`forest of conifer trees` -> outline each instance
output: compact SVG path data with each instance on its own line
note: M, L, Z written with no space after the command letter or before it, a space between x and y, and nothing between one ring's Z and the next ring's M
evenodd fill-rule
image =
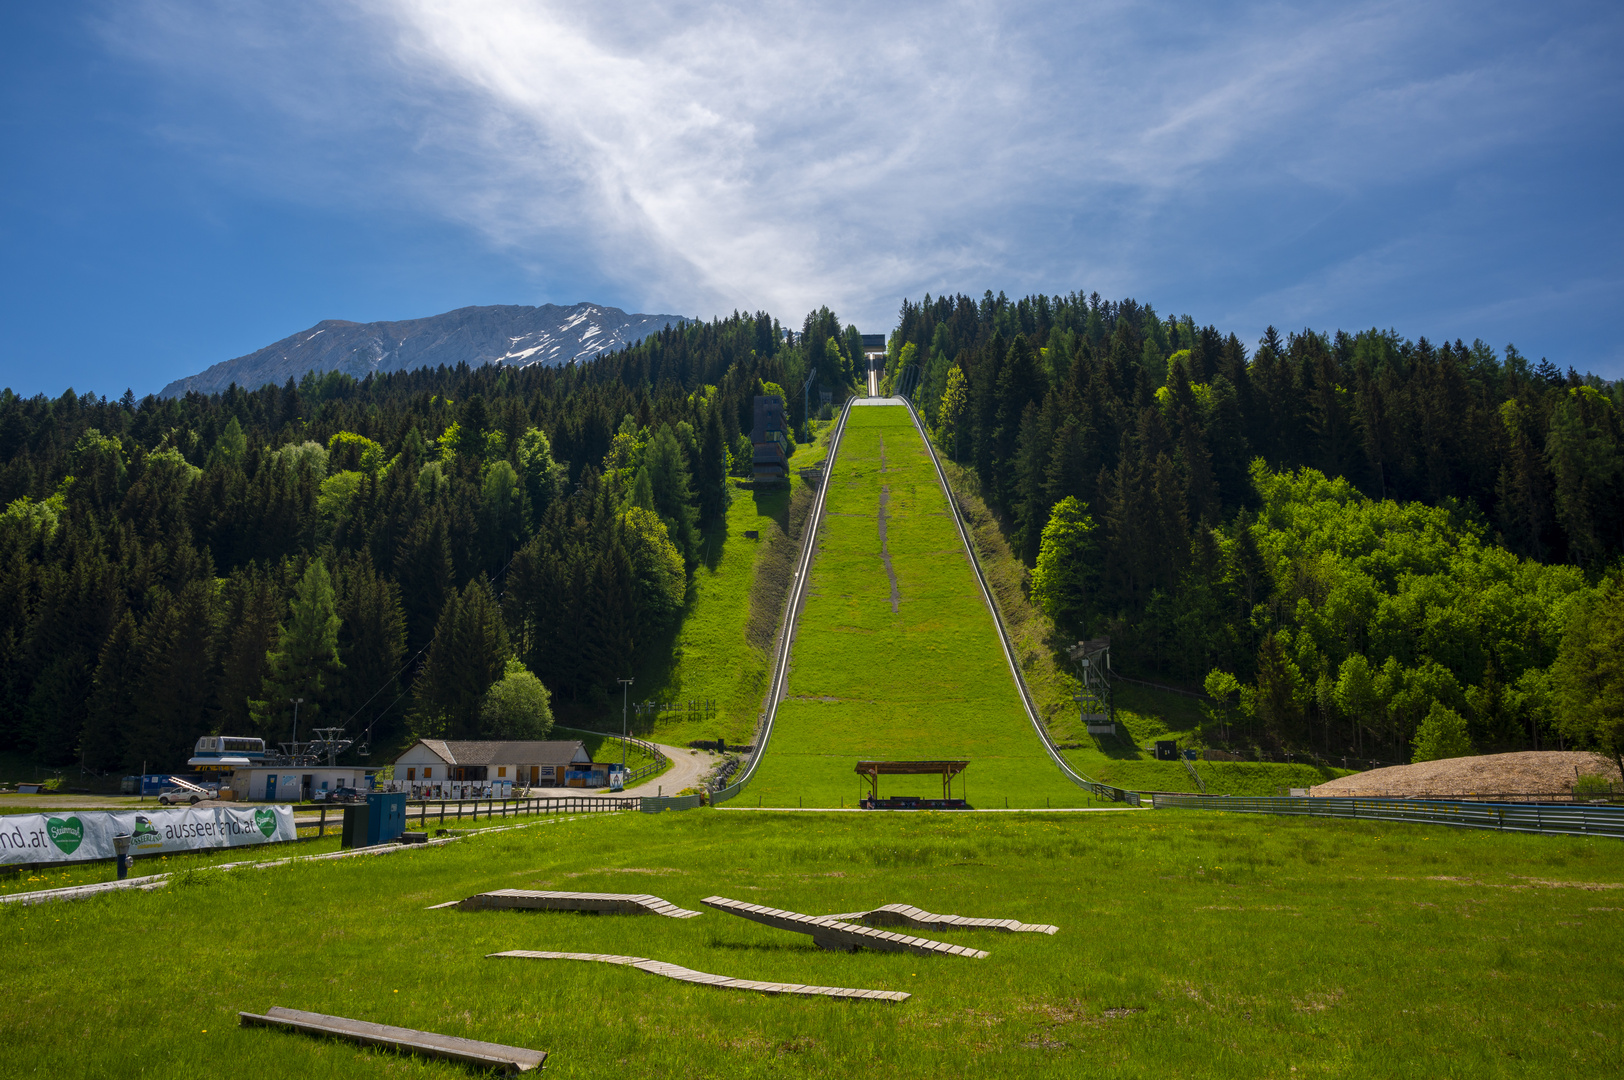
M846 332L826 308L789 336L765 313L667 330L620 354L575 367L425 369L356 381L342 374L184 399L0 396L0 711L0 747L48 765L79 763L92 772L126 771L146 762L177 768L199 735L221 731L286 741L294 728L290 698L303 696L298 730L340 723L386 747L413 733L467 738L491 732L480 703L515 661L541 679L560 708L591 712L636 653L677 615L700 554L698 529L724 514L730 471L748 468L751 405L763 382L802 387L811 364L836 386L851 379ZM804 401L791 400L791 418L804 428Z
M989 295L906 302L890 346L889 370L920 366L920 401L945 452L973 470L990 505L1002 514L1014 550L1033 570L1033 592L1066 640L1109 633L1117 662L1130 674L1208 688L1252 742L1405 759L1416 731L1437 708L1465 720L1477 748L1522 748L1598 740L1599 725L1624 722L1624 658L1579 660L1580 637L1561 655L1569 626L1624 624L1616 567L1624 547L1624 387L1483 345L1403 340L1395 331L1266 333L1254 348L1188 318L1160 318L1149 306L1080 296L1009 299Z
M667 330L617 354L568 368L439 368L355 380L338 374L181 399L0 396L0 752L107 774L154 762L177 768L198 735L216 732L288 739L300 696L299 729L340 724L386 748L413 736L536 735L489 710L492 685L535 676L563 714L596 717L617 677L680 616L705 529L722 521L735 475L748 471L751 400L769 382L787 390L789 422L805 437L808 376L839 399L853 388L861 337L823 307L790 335L765 312ZM1484 346L1408 341L1391 332L1266 334L1256 346L1125 299L987 296L906 302L889 348L889 377L916 366L919 402L943 451L973 470L1059 631L1053 645L1108 632L1121 671L1207 689L1243 738L1258 744L1395 755L1440 708L1465 721L1478 749L1607 740L1609 686L1623 699L1619 558L1624 549L1624 430L1620 386Z

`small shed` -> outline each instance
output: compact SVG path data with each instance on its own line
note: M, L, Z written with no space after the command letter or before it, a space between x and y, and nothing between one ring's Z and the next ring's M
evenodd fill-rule
M392 787L416 797L480 797L510 793L513 787L602 786L588 782L576 784L577 774L601 771L607 784L607 764L596 770L581 740L454 740L420 739L394 761Z

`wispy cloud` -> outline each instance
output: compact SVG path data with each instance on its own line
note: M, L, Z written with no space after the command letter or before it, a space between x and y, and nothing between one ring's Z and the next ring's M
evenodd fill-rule
M1334 298L1419 238L1345 237L1294 284L1266 279L1256 265L1341 199L1369 199L1397 185L1442 182L1544 138L1588 109L1620 105L1620 78L1606 73L1622 22L1607 6L1575 4L1556 13L1469 4L1240 5L976 3L668 3L637 6L509 0L355 0L350 4L197 5L156 1L110 11L102 35L173 82L178 104L171 134L284 195L404 209L463 223L517 262L588 261L647 305L705 313L763 306L790 318L818 303L882 326L902 295L962 288L1181 289L1238 312L1269 295L1307 313L1337 310ZM246 125L223 124L216 109L180 107L194 95L209 95ZM1200 275L1245 265L1228 295Z

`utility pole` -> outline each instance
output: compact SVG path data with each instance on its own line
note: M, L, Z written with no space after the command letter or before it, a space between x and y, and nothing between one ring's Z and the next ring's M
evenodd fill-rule
M630 685L634 682L634 678L619 678L619 682L623 687L623 730L622 753L622 772L625 772L626 756L626 747L629 736L627 705Z
M299 707L305 700L301 697L288 699L294 706L294 712L292 742L290 746L290 753L297 757L297 724Z

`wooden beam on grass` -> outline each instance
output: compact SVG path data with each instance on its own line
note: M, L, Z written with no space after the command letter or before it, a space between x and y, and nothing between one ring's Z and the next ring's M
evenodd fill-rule
M646 972L682 981L724 989L752 991L772 995L816 996L855 1000L876 1000L894 1002L906 1001L911 995L905 992L832 987L738 979L710 974L647 958L617 955L515 950L488 954L486 958L556 959L598 962L633 967Z
M829 918L764 907L713 895L702 900L703 904L734 915L780 929L810 935L818 948L848 952L860 948L882 951L903 951L919 955L955 955L984 960L990 954L984 951L890 932Z
M650 914L679 919L698 917L702 912L683 909L651 894L624 894L505 889L478 894L463 900L434 905L429 910L453 907L463 910L525 910L580 911L605 914L643 915Z
M546 1060L546 1052L279 1007L272 1007L265 1015L239 1012L241 1026L266 1026L344 1039L366 1045L379 1046L420 1055L504 1070L511 1073L525 1072L539 1068Z
M1024 924L1015 920L974 918L933 913L905 904L891 904L867 911L824 916L825 919L848 922L859 922L871 927L890 926L903 926L922 929L986 929L1006 932L1056 934L1059 927L1048 924Z

